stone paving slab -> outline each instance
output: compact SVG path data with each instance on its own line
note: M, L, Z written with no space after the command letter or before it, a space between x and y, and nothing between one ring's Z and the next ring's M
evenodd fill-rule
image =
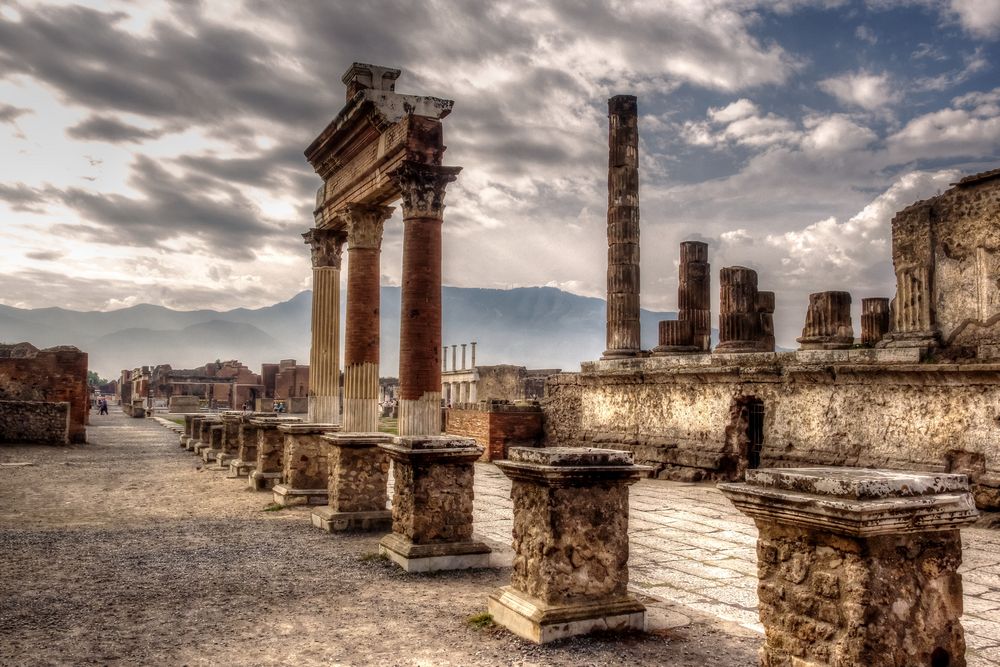
M757 614L756 543L757 531L752 520L738 512L713 485L641 479L630 491L630 589L763 633ZM1000 531L972 528L962 530L963 546L964 625L970 667L1000 667ZM509 480L491 463L477 463L475 481L475 531L498 545L510 545L512 524Z

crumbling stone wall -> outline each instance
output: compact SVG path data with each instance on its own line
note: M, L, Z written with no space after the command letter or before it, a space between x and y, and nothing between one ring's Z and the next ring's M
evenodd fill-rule
M401 465L397 460L394 470L396 494L393 499L392 515L393 519L393 532L405 536L414 544L429 544L470 540L472 536L473 488L474 466L441 464L426 466ZM450 493L441 493L441 489L448 489ZM413 492L400 494L401 489Z
M71 405L65 402L0 401L0 443L69 444Z
M88 356L75 347L63 346L40 350L26 342L15 345L0 345L0 400L22 402L68 403L70 408L68 438L70 443L81 443L86 441L86 426L89 420L89 394L87 384Z
M1000 365L797 363L795 353L765 355L749 355L743 362L701 362L702 355L692 355L691 363L658 365L656 359L637 360L627 369L598 371L589 363L581 374L562 374L549 379L544 405L546 446L602 446L633 451L637 463L655 466L657 477L682 480L735 479L747 465L746 425L737 406L752 397L764 403L762 466L841 465L968 473L979 508L1000 509Z

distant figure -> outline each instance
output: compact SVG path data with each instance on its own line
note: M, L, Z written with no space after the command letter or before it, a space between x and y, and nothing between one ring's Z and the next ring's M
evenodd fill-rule
M103 398L99 400L99 415L109 415L108 409L108 405L107 400Z

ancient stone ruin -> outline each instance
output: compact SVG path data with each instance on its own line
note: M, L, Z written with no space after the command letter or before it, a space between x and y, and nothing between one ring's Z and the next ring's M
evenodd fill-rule
M0 443L24 443L65 444L86 442L86 427L89 421L89 392L87 383L88 355L74 347L64 346L40 350L29 343L0 346Z
M854 333L851 317L851 294L840 290L810 294L805 326L801 337L797 339L803 350L818 349L848 349L854 344Z

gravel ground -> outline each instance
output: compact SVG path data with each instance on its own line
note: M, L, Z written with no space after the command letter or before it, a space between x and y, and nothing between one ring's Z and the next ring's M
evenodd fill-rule
M376 556L378 536L332 536L310 527L308 509L263 512L270 495L244 490L242 482L224 478L223 472L201 469L194 457L177 446L175 435L153 421L93 415L88 445L68 447L0 446L0 648L0 665L578 665L754 665L761 638L753 632L706 617L680 627L671 627L677 615L666 604L648 599L648 632L625 637L587 637L537 647L495 627L475 628L468 618L485 611L487 592L510 581L507 568L410 576Z

